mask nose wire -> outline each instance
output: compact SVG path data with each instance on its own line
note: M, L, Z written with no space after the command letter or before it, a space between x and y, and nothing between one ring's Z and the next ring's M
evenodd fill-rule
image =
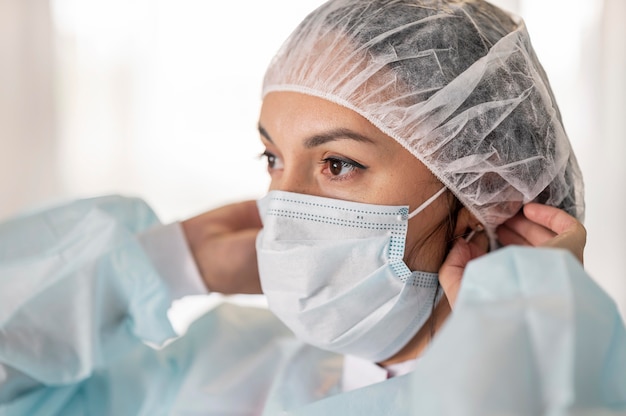
M440 196L448 189L444 185L440 190L423 203L407 216L409 220L417 215L426 208Z

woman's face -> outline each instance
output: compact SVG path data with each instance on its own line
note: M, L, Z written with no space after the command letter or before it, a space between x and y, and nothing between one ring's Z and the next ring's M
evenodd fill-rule
M320 98L293 92L271 92L264 98L259 121L259 133L265 149L271 181L270 189L380 205L409 205L409 211L413 210L441 189L442 185L424 165L399 144L354 111ZM409 222L405 260L410 269L437 272L445 254L451 194L445 193Z

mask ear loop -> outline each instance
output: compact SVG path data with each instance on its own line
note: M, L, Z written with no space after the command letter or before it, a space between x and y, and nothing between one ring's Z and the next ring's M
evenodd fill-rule
M437 193L436 193L427 200L421 205L408 215L408 219L410 219L414 217L421 212L426 208L435 200L444 193L447 189L444 185Z
M464 240L469 243L476 233L481 232L484 230L482 224L478 224L468 235L464 237Z

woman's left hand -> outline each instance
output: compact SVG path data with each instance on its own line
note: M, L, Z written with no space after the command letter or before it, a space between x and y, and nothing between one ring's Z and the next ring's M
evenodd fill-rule
M498 241L504 246L513 245L521 245L535 247L550 247L568 249L582 264L584 248L586 241L586 230L580 222L561 209L536 203L528 203L521 212L497 228ZM450 305L453 306L456 300L465 268L470 261L485 254L488 248L487 236L480 232L469 243L461 237L457 238L450 252L439 270L439 279ZM456 235L462 235L469 221L461 215L469 215L462 211L459 216Z
M497 230L498 239L502 245L517 245L562 248L570 251L582 264L584 249L586 242L586 229L579 221L559 208L535 203L530 203L524 206L523 211L500 226Z

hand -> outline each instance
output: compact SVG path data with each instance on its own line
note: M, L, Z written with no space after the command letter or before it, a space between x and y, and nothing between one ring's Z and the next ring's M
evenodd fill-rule
M551 247L561 248L569 250L582 264L584 248L586 243L586 230L580 222L561 209L536 203L530 203L524 206L523 211L500 226L497 231L499 241L504 245L517 245Z
M465 208L460 210L457 219L455 231L455 240L453 245L442 265L439 271L439 280L450 306L454 306L461 283L462 277L466 266L471 260L487 253L489 242L486 233L482 232L478 232L471 234L473 230L478 229L478 222Z
M182 222L182 226L188 243L201 275L207 287L210 291L228 294L256 294L261 293L261 289L257 266L255 243L256 237L262 226L255 201L247 201L239 203L231 204L202 214Z
M586 230L580 222L561 209L536 203L528 203L521 212L497 228L497 239L505 246L510 245L520 245L536 247L553 247L566 249L573 253L582 264L584 247L586 242ZM487 239L482 233L476 235L469 243L460 237L456 238L455 242L439 271L439 279L451 307L455 303L465 268L469 262L487 252ZM472 221L467 218L468 213L461 210L457 223L456 236L461 236L467 226Z

